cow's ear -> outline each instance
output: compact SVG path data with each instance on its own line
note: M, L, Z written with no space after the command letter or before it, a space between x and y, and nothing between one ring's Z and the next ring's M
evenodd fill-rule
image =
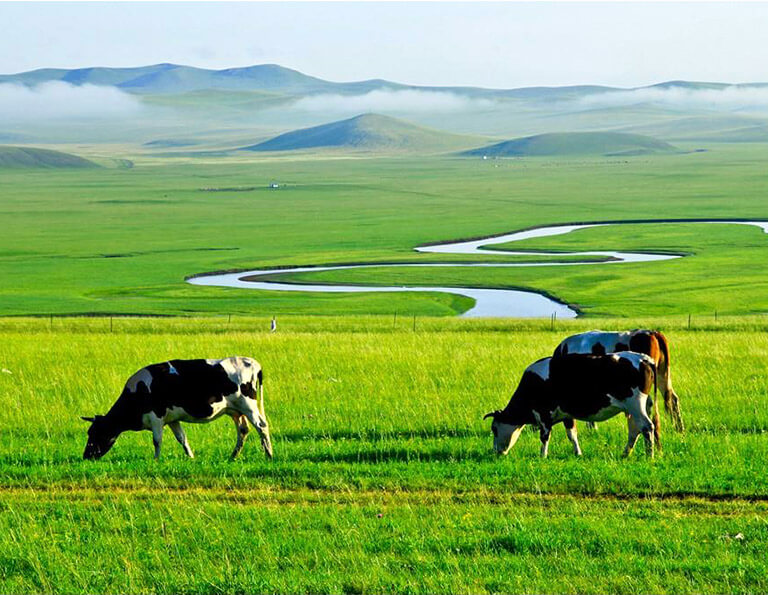
M93 417L87 417L81 416L81 419L88 422L92 422L91 423L95 421L95 418Z
M487 419L487 418L491 417L495 419L497 414L498 414L498 411L494 411L486 414L483 418L483 420Z

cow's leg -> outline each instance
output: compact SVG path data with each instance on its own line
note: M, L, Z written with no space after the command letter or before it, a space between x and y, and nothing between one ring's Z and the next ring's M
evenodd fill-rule
M661 451L661 439L660 441L661 426L657 400L649 395L646 401L646 413L649 418L651 418L653 425L653 438L655 446Z
M628 441L623 454L623 457L628 457L632 452L639 436L640 432L631 415L627 414L628 434Z
M193 452L189 444L184 430L180 422L176 421L168 424L173 432L176 439L182 446L186 455L191 458L195 458Z
M574 448L574 454L581 457L582 453L578 440L576 426L574 418L568 418L563 421L566 431L567 437L571 442Z
M234 459L238 456L243 446L245 440L249 432L248 422L246 416L238 413L233 413L231 416L235 424L237 436L237 442L234 450L230 458Z
M643 435L646 445L646 452L648 456L653 456L654 446L654 425L647 412L647 403L650 397L635 387L633 390L633 396L626 400L626 409L635 425Z
M542 424L540 427L540 431L541 449L540 454L542 458L546 458L548 454L548 446L551 433L551 427Z
M588 421L587 424L588 427L592 430L596 431L598 428L598 426L596 422L592 422Z
M161 451L163 432L163 424L162 420L153 421L151 429L153 436L153 441L155 452L154 458L159 460Z
M273 456L269 427L265 416L260 413L257 407L253 406L246 402L244 408L243 413L260 434L262 446L268 458L272 458Z

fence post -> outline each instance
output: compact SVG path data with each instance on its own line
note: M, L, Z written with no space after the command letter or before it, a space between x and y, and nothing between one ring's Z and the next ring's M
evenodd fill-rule
M393 327L394 329L396 325L397 315L397 311L394 312L393 323Z
M413 318L413 330L415 333L416 329L416 315L414 315Z
M50 328L52 331L53 321L53 314L51 314L50 317Z
M113 318L114 317L110 316L110 333L114 332L113 331Z
M691 315L689 312L688 319L688 328L690 331L691 325Z

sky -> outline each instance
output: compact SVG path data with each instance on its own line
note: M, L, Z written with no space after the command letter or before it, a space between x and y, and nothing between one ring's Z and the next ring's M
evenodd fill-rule
M565 2L110 2L0 2L0 73L7 74L48 67L73 68L96 66L125 67L168 62L215 69L267 63L275 63L335 82L382 78L408 84L433 85L466 85L503 88L543 85L597 84L630 87L677 79L726 82L768 82L768 2Z

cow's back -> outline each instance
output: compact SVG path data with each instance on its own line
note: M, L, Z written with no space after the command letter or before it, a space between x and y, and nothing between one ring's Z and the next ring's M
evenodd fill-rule
M656 331L643 329L636 329L629 331L590 331L570 336L563 340L557 347L554 352L555 357L571 354L588 354L599 355L629 351L645 354L651 357L657 365L661 362L669 360L666 351L666 341L662 334Z
M562 356L572 354L582 354L603 355L620 351L630 350L630 344L631 336L636 331L606 331L596 330L577 334L565 338L557 347L554 352L554 356Z
M564 411L577 418L587 418L599 411L610 407L614 400L623 401L635 395L638 389L648 395L653 385L653 362L643 354L628 352L606 355L573 354L552 358L549 368L550 372L549 381L557 401L556 405Z
M207 418L214 414L213 405L238 392L243 384L250 389L261 369L257 362L251 358L237 357L221 359L195 359L185 360L177 359L149 365L139 370L128 379L120 399L125 407L129 404L143 413L153 412L159 417L163 417L170 408L181 408L192 418Z

